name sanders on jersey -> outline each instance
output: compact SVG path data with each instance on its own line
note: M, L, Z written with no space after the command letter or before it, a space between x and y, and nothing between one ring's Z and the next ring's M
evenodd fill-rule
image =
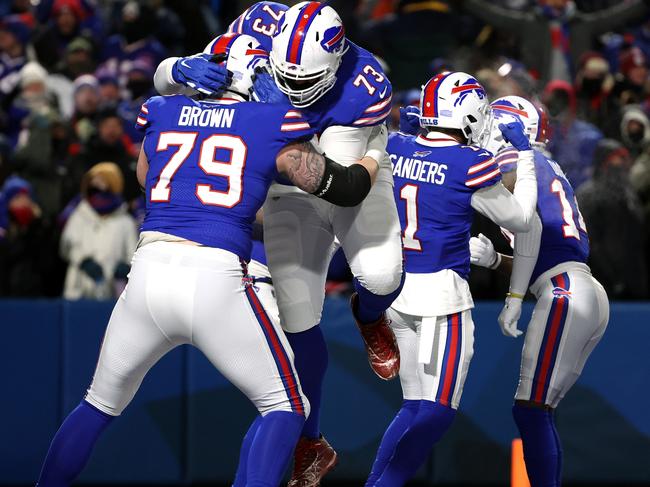
M230 128L232 124L234 115L234 109L230 108L212 108L204 109L194 106L183 106L178 121L178 126L194 126L220 128Z
M393 176L416 181L440 185L444 183L445 179L445 175L444 171L447 169L447 165L443 164L398 156L394 154L389 155L393 168Z

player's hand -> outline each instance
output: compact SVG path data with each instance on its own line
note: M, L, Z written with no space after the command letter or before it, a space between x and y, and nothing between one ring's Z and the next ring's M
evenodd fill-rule
M472 264L483 267L489 268L493 268L497 260L497 254L490 239L481 233L476 237L470 238L469 247L470 245L470 260Z
M411 135L416 135L420 128L420 109L415 106L410 105L406 107L400 107L399 131L406 134Z
M266 103L280 103L288 101L286 97L277 86L273 77L265 68L256 68L253 80L252 98L256 101Z
M190 87L206 95L214 95L224 90L230 83L232 79L232 74L226 68L225 64L218 64L213 61L213 55L204 53L186 57L180 57L174 64L172 68L172 77L176 82Z
M523 332L516 327L521 314L522 300L520 297L508 296L506 298L504 307L499 315L498 320L502 333L506 336L515 338L520 336Z
M101 265L96 262L92 257L85 257L81 262L79 266L80 270L81 270L92 279L97 282L101 282L104 278L104 274Z
M523 123L516 121L505 124L499 124L499 128L505 140L508 142L519 151L525 151L531 149L530 141L525 133Z

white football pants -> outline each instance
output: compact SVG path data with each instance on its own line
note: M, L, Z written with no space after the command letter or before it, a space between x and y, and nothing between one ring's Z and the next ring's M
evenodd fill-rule
M609 318L609 305L606 293L602 286L591 274L587 266L579 263L568 263L557 266L541 276L530 289L537 298L537 303L527 329L523 348L519 383L516 393L515 399L537 402L555 408L580 375L587 359L604 334Z
M388 172L377 179L366 199L359 206L348 208L338 207L309 194L301 192L270 192L264 206L264 237L269 269L273 279L282 327L288 332L295 333L304 331L317 325L321 319L326 278L330 261L340 242L353 274L364 288L377 295L388 295L399 286L402 273L402 258L401 229L394 199L389 169L383 167L379 173Z
M404 399L411 400L426 400L436 402L457 409L459 404L470 363L473 355L474 331L471 309L445 316L427 317L409 315L390 308L387 313L400 350L400 369L399 373Z
M106 331L94 377L86 398L89 403L109 415L119 415L131 401L149 369L166 353L181 344L191 344L200 349L218 370L253 402L262 415L272 411L292 411L307 416L309 411L308 401L303 394L293 364L293 353L279 325L269 318L248 279L244 278L240 258L225 250L166 242L154 242L139 248L134 256L128 285L115 306Z

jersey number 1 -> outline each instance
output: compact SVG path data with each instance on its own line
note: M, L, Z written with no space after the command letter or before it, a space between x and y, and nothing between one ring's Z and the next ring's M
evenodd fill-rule
M228 183L226 191L215 190L208 184L196 184L196 195L203 204L231 208L241 201L243 185L243 174L247 153L247 147L240 137L229 135L212 135L204 140L200 149L198 165L207 175L225 177ZM162 169L157 183L151 188L150 202L169 202L174 176L192 152L194 148L198 134L194 132L161 132L156 150L161 151L167 150L171 146L179 147ZM230 153L230 160L226 162L215 161L214 157L217 149L227 149Z
M418 229L418 219L417 200L418 186L410 184L405 184L400 191L400 198L405 200L405 215L406 225L403 234L403 245L404 249L409 250L422 251L421 241L414 236Z
M562 212L564 223L562 227L564 236L566 238L574 238L580 241L580 235L578 227L585 232L587 231L583 218L578 207L577 202L575 202L578 218L578 226L576 223L574 216L574 212L567 197L561 182L559 179L554 179L551 185L551 191L558 196L562 208Z

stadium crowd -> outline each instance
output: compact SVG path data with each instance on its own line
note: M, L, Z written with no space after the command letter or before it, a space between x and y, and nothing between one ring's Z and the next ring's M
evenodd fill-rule
M110 0L11 0L0 7L0 296L38 296L101 299L116 297L125 284L145 205L134 172L142 136L133 126L142 103L155 93L152 80L157 65L167 56L197 53L252 2L219 0L190 2L154 0L130 1ZM435 0L337 0L330 2L342 16L349 38L382 57L396 92L391 130L399 125L399 106L419 103L419 86L433 74L450 69L475 73L493 98L514 94L538 99L546 105L551 125L549 149L577 189L578 200L590 234L591 253L590 266L612 299L647 299L650 253L647 230L650 219L650 2L639 0ZM471 282L475 298L501 298L508 281L486 270L473 268ZM486 220L477 217L474 234L483 231L505 252L508 244Z

